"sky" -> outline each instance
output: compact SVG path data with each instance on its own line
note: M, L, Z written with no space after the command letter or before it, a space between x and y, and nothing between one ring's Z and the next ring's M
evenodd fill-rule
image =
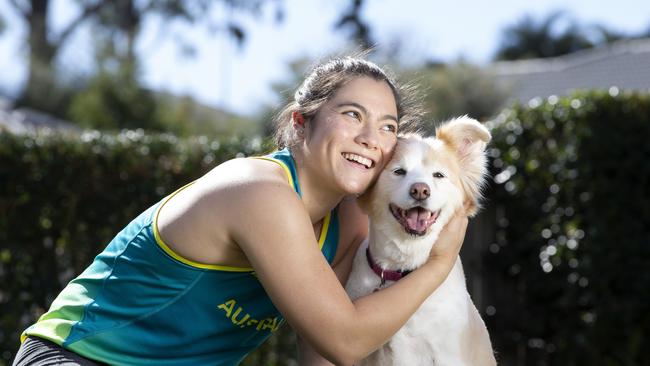
M154 19L145 24L138 46L142 59L141 78L146 87L194 97L203 103L245 115L253 115L263 107L277 105L278 100L270 85L289 79L289 62L301 58L318 59L349 46L345 32L333 31L333 25L350 0L284 0L285 18L280 24L274 20L275 6L272 1L263 8L259 17L228 13L224 8L214 7L214 19L235 19L242 23L247 32L246 43L239 48L233 40L218 32L214 36L203 27L193 27L177 22L163 22ZM489 63L499 44L503 29L518 22L527 14L540 20L555 10L565 10L567 17L583 25L599 24L626 34L642 33L650 28L650 1L644 0L493 0L489 1L469 0L442 1L428 0L366 0L363 17L370 25L379 50L388 49L391 44L398 42L402 50L399 59L404 63L415 65L431 60L454 62L460 58L481 65ZM0 12L8 26L0 37L0 91L15 92L25 79L25 29L12 11L8 0L0 0ZM92 36L86 27L75 34L69 47L61 54L60 63L67 69L82 73L92 69ZM52 19L56 25L62 26L76 15L72 0L54 0ZM183 56L178 43L179 38L192 44L196 50L193 57Z

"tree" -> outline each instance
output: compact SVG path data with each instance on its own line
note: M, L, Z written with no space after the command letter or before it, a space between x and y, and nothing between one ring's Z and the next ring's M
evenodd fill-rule
M156 117L157 105L153 94L139 85L134 74L134 69L124 64L117 72L101 71L91 79L89 85L83 93L78 93L72 98L68 115L70 119L85 127L108 130L143 128L157 130L164 130L160 120Z
M503 60L511 60L531 58L538 58L553 57L577 51L583 49L595 46L588 38L580 27L574 24L558 34L556 34L557 23L565 18L564 12L553 12L544 19L537 21L529 16L526 16L514 25L507 28L503 32L501 44L496 54L496 59Z
M363 49L367 49L373 46L374 43L369 24L362 19L361 14L364 3L364 0L351 0L349 8L341 15L340 19L336 23L334 28L338 30L347 28L351 28L351 39L354 40L357 45Z
M481 120L485 120L495 115L504 105L509 95L508 90L498 84L492 75L476 66L460 61L451 65L439 64L432 65L424 68L403 72L401 79L408 80L415 80L423 97L424 108L429 112L429 119L422 125L426 132L432 133L436 123L454 117L467 114L471 117Z
M16 102L17 106L30 106L62 117L68 108L60 99L52 96L60 95L55 62L58 55L67 44L72 34L84 24L91 23L105 33L105 38L115 45L117 59L128 64L134 70L137 58L134 45L145 18L151 16L159 16L169 21L176 19L192 23L200 20L209 23L210 9L218 3L233 11L259 15L261 6L269 0L252 0L244 2L233 0L222 0L218 2L207 0L184 1L180 0L150 0L146 1L124 0L81 0L74 2L79 8L79 15L60 30L54 28L51 22L50 7L52 0L9 0L13 7L27 26L28 31L27 42L29 46L28 63L28 76L24 87ZM231 18L226 24L210 25L212 29L226 32L241 44L245 41L245 29ZM278 5L278 15L283 11Z
M610 29L602 25L597 24L592 26L594 33L596 33L598 37L598 43L611 43L622 40L631 39L637 39L650 37L650 27L644 31L637 34L626 34L622 32L615 30Z
M15 10L26 24L28 29L27 42L29 44L28 73L26 84L16 103L19 106L37 106L47 111L52 111L59 102L51 98L56 88L55 72L53 70L53 62L62 47L78 27L99 11L103 7L108 5L107 1L92 2L86 1L80 3L81 9L79 15L58 32L54 32L48 18L51 2L50 0L32 0L28 1L10 0Z
M636 39L650 37L650 28L637 34L626 34L599 24L583 25L577 23L573 20L567 18L566 14L560 10L550 14L541 20L536 20L529 16L525 16L515 24L506 28L502 34L501 44L495 55L496 60L516 60L521 59L555 57L581 50L628 39ZM561 21L569 20L569 26L560 31Z

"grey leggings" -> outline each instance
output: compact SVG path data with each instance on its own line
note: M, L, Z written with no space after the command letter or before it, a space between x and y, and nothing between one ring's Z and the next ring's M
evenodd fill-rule
M30 365L41 366L59 365L72 366L97 366L105 364L89 360L54 343L37 337L28 337L21 345L13 362L12 366L26 366Z

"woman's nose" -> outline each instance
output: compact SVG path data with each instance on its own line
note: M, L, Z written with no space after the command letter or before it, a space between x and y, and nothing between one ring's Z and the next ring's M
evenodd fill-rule
M370 126L366 125L359 133L355 139L356 142L363 145L369 149L376 149L378 145L378 139L377 132Z

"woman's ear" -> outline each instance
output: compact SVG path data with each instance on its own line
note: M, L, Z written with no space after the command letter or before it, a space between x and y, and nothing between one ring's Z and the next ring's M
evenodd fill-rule
M292 120L292 124L294 132L299 139L304 139L305 135L305 120L304 116L301 112L297 111L293 111L291 115Z
M294 127L304 127L305 120L303 115L301 112L297 111L293 111L292 114L292 119Z

